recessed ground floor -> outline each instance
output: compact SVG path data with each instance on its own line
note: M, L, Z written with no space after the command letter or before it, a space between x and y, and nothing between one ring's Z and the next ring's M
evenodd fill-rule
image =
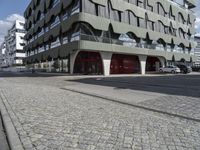
M71 52L67 57L49 58L45 60L39 61L35 61L37 62L27 64L28 67L40 70L46 72L67 72L72 74L93 75L104 75L106 76L116 74L145 74L149 72L158 72L160 67L162 67L168 65L174 65L178 63L183 63L189 65L192 63L188 62L183 59L182 58L179 62L171 60L171 61L166 60L165 58L160 56L146 55L127 54L123 53L119 53L99 51L76 50L76 51Z

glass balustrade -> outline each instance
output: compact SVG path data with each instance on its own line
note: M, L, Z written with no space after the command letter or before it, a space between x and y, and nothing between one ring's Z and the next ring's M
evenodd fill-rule
M152 49L161 51L174 52L179 53L194 54L194 50L188 51L190 50L186 49L185 50L181 47L175 46L173 49L170 45L164 46L163 45L163 44L156 43L148 44L144 41L142 41L139 43L137 42L133 39L128 38L120 39L114 39L106 37L93 36L91 35L82 34L79 32L75 32L77 33L72 34L71 38L68 36L63 37L62 42L63 45L68 43L71 42L83 40L86 41L91 41L95 42L112 44L121 45L127 47L135 48L133 47ZM48 45L48 44L41 47L39 47L38 51L39 53L44 51L47 50L58 47L61 45L60 39L58 38L53 42ZM32 55L32 54L33 53L29 54Z
M54 0L53 3L52 8L56 7L60 2L60 0Z
M60 40L58 38L57 40L51 43L50 45L50 49L55 48L61 45Z
M43 29L38 33L38 37L42 36L44 33L44 29Z
M45 47L43 46L41 47L39 47L38 52L39 53L43 52L44 50L45 52Z
M52 29L58 25L59 23L60 25L60 20L58 16L57 16L54 22L50 25L50 29Z

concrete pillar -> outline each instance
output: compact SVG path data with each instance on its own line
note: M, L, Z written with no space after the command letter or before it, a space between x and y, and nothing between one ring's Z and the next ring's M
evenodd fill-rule
M110 68L112 56L112 53L110 52L100 52L103 64L104 74L104 76L109 76L110 74Z
M58 60L56 60L58 63L58 69L60 73L61 71L61 65L59 57Z
M44 66L43 62L40 62L40 66L42 70L44 67Z
M77 54L78 56L79 50L75 50L77 51L72 51L70 54L70 74L73 74L74 72L74 66L76 58Z
M48 72L51 72L51 61L48 61Z
M52 72L53 59L50 61L48 61L48 72Z
M34 65L34 69L38 69L38 63L35 63Z
M165 58L161 57L158 57L159 61L160 59L161 67L165 67Z
M138 56L139 58L141 70L141 74L144 75L146 74L146 62L147 56L143 55L140 55Z

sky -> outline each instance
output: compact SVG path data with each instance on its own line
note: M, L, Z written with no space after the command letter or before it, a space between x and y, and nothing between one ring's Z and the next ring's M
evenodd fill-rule
M32 0L0 0L0 44L2 43L5 35L6 35L7 31L12 25L13 21L17 19L22 20L23 20L23 15L24 11L30 2ZM195 13L197 17L196 22L196 26L195 26L197 30L197 33L200 37L200 0L196 0L197 2L197 8L195 9Z
M1 44L3 40L5 35L6 35L7 31L12 25L13 23L16 19L23 20L23 13L26 8L30 2L30 0L0 0L0 44Z

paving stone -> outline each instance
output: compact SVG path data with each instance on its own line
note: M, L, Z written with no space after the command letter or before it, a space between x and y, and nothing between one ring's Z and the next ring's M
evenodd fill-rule
M160 113L137 108L108 101L103 99L84 95L60 89L64 84L63 78L52 77L47 79L39 78L5 78L1 80L0 88L0 92L4 94L9 105L8 111L15 126L22 143L26 150L30 149L45 150L57 149L62 150L129 150L154 150L158 149L165 150L182 150L194 149L199 150L200 146L200 123L190 119L189 120L177 117L166 115ZM200 104L199 99L192 97L170 95L153 100L141 102L140 105L154 109L162 110L170 113L174 113L196 119L200 119Z

